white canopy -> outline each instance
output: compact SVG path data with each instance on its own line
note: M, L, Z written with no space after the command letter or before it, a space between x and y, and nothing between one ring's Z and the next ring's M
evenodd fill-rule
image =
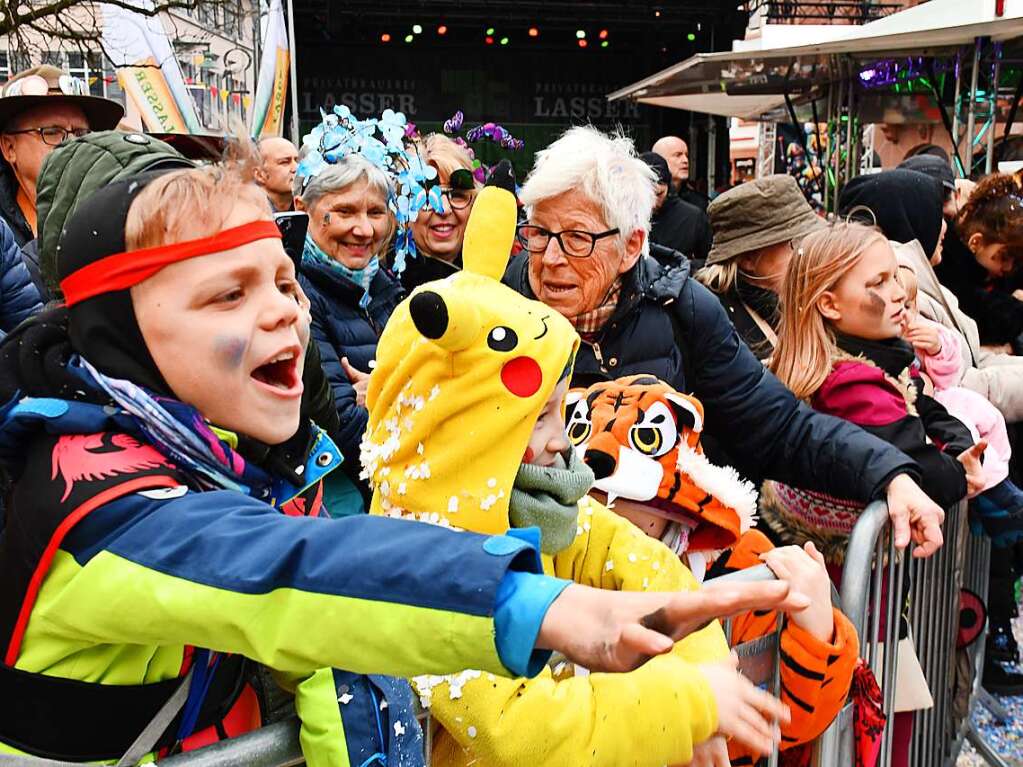
M995 16L996 0L932 0L862 26L850 26L829 29L829 40L801 45L789 45L760 50L746 50L696 55L609 95L608 100L630 98L640 102L747 119L761 118L784 107L783 84L787 81L795 92L829 80L829 58L838 55L850 56L859 61L869 61L909 53L918 56L937 55L972 42L979 36L1002 42L1023 36L1023 0L1004 0L1004 13L1000 18Z

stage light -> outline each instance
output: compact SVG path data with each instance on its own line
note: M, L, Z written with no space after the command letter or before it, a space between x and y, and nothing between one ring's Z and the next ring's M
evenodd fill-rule
M609 46L609 42L606 40L605 40L601 43L601 47L603 48L607 48Z
M495 27L488 27L486 30L486 36L490 36L494 35L495 31Z
M696 35L693 33L688 33L687 36L687 40L690 42L694 42L696 39Z
M494 39L493 37L488 35L485 39L485 43L488 45L492 45L494 43Z
M500 40L500 44L503 46L508 44L509 42L509 38L507 37L502 37Z
M659 10L655 10L654 14L658 19L661 15L661 11Z
M420 24L417 24L413 25L412 30L413 34L421 34L423 30L423 28Z
M392 36L388 33L383 33L380 37L381 42L386 43L390 42L392 38L390 37Z
M440 35L444 35L447 33L448 29L446 25L440 25L437 29L437 33Z
M406 43L412 43L414 39L414 35L412 34L407 34L404 39Z
M608 39L608 30L606 29L601 29L598 34L599 39L604 40Z
M531 37L538 37L539 33L539 29L536 27L530 27L528 31L528 35Z
M586 48L588 44L586 39L582 38L577 41L580 48Z
M576 37L581 40L586 38L586 34L585 30L580 29L576 31Z

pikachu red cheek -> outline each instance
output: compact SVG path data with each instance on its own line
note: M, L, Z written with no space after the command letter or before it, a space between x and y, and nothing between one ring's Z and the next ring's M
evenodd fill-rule
M542 372L538 363L530 357L520 356L509 361L502 367L501 374L502 383L513 394L522 398L530 397L538 391L542 383Z

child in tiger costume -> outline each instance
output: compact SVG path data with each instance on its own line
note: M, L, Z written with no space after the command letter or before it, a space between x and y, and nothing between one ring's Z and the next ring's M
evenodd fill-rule
M514 195L490 186L477 197L465 236L464 269L452 277L420 286L394 313L378 342L376 367L367 390L368 425L361 449L364 472L374 488L371 513L409 518L472 531L532 535L538 528L546 573L608 590L680 591L700 588L675 553L585 495L594 478L565 437L564 403L578 336L562 315L499 284L515 230ZM431 714L432 762L436 767L553 765L602 767L682 765L693 760L693 747L720 732L766 752L778 740L776 721L788 721L785 707L737 673L720 625L715 621L677 643L674 650L627 674L581 673L569 663L556 663L533 679L508 680L470 669L452 676L416 678L413 682ZM808 600L789 596L805 608Z
M858 655L858 641L850 621L831 604L830 582L822 555L812 545L775 548L761 532L750 528L756 503L755 489L731 468L712 465L704 456L700 444L703 419L702 404L652 377L639 375L593 385L588 390L571 390L567 406L567 435L596 477L592 494L683 558L699 581L765 563L779 576L798 584L813 600L809 609L785 615L781 638L781 699L791 707L791 722L782 728L782 764L809 764L809 747L802 747L825 730L846 701ZM775 611L754 611L733 620L730 642L733 646L776 631L778 617ZM755 756L733 741L728 749L732 765L753 765Z

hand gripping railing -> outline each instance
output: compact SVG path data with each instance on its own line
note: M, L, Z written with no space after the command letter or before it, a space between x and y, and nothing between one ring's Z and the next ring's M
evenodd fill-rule
M769 691L776 697L780 697L780 636L783 621L779 619L774 632L731 647L738 657L738 668L752 683ZM774 580L776 576L766 564L738 571L713 579L714 583L729 582L747 583ZM778 767L779 755L777 746L767 758L768 767ZM731 638L731 621L725 621L725 636Z

